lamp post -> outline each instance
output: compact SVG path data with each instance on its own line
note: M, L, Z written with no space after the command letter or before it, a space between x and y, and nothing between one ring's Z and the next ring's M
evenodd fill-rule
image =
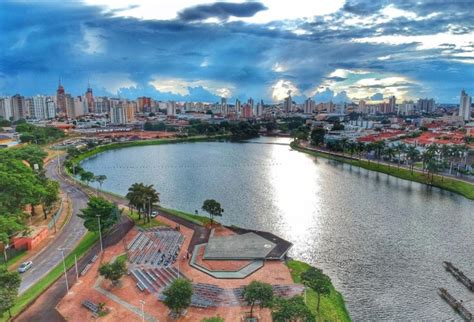
M75 265L76 277L76 281L78 281L79 277L78 271L77 258L76 254L74 255L75 261Z
M69 293L69 286L68 282L66 266L65 261L64 253L64 249L59 248L61 249L59 249L61 252L63 262L63 266L64 272L66 283L67 293Z
M102 239L101 228L100 215L96 215L98 219L99 230L100 246L101 252L103 252L103 244Z
M142 315L142 320L143 322L145 321L144 308L145 301L141 300L140 300Z

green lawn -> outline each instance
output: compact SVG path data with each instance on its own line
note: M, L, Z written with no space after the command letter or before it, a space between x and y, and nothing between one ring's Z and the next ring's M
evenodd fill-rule
M64 275L63 268L63 263L60 263L44 277L31 287L18 297L15 306L11 310L12 316L14 316L22 311L30 303L59 278ZM67 268L74 266L74 256L75 254L79 260L92 246L98 239L98 235L94 233L88 232L81 240L75 248L65 259ZM7 313L0 321L7 321Z
M341 294L331 285L331 292L329 296L322 296L320 306L320 314L317 320L320 321L351 321L349 314L345 306L344 300ZM300 274L311 267L309 264L295 260L291 260L286 263L290 270L294 283L301 283ZM318 316L316 311L317 295L313 290L307 288L306 294L308 306L315 316Z
M292 143L291 147L296 150L302 152L318 157L321 157L338 161L354 165L369 170L387 174L400 178L433 186L459 194L469 199L474 199L474 185L447 177L443 177L436 174L432 183L426 174L421 173L414 171L412 174L409 169L399 168L395 165L391 166L384 164L379 164L375 161L369 162L365 160L356 160L335 156L321 152L309 150L305 148L299 147Z
M9 258L8 259L6 265L7 263L7 267L9 267L17 263L23 258L27 255L27 251L25 250L17 253L13 256ZM5 264L3 255L0 255L0 265L4 265Z
M177 217L179 217L185 219L196 224L204 226L210 224L210 219L207 217L192 214L172 209L170 209L161 207L159 208L166 212Z
M150 228L162 226L168 226L168 225L160 221L156 218L151 218L151 219L149 223L144 223L143 218L139 220L138 212L134 211L133 213L125 209L124 212L129 218L131 218L135 225L141 228Z

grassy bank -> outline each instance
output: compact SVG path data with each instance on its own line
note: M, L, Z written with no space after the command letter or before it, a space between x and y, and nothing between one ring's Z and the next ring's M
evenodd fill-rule
M63 263L61 262L51 271L17 298L15 306L11 310L12 316L15 316L21 312L40 295L59 278L63 277ZM98 235L90 232L88 232L81 240L71 253L65 258L66 266L68 269L74 265L74 255L76 255L78 259L82 257L94 244L98 239ZM0 321L8 321L7 314L6 314Z
M17 263L23 258L27 255L27 251L25 250L17 253L8 259L6 263L6 266L10 268L12 266ZM0 265L5 265L5 263L3 255L0 255Z
M160 139L152 140L144 140L121 142L111 143L93 148L94 149L82 153L73 159L74 162L79 162L92 156L109 150L119 149L128 147L143 146L155 145L170 144L190 142L215 141L214 140L226 139L230 137L229 135L218 135L216 136L197 136L185 138Z
M196 215L173 209L165 208L164 207L160 207L160 211L161 210L171 215L182 218L188 221L204 226L210 224L210 219L207 217Z
M311 150L298 146L296 143L292 142L291 147L295 150L309 154L317 157L321 157L342 162L363 168L369 170L387 174L396 177L436 187L459 194L469 199L474 200L474 185L447 177L443 177L439 175L435 175L433 180L431 183L427 175L419 172L414 171L413 174L410 170L403 168L399 168L395 165L391 166L384 164L380 164L374 161L370 162L366 160L356 160L332 155L327 153Z
M155 218L151 220L148 223L144 223L143 215L140 219L137 211L132 212L128 211L130 210L124 209L124 213L133 221L135 225L141 228L146 229L156 227L165 226L169 226Z
M316 310L317 302L317 294L312 290L308 288L306 292L307 305L317 318L318 321L351 321L349 314L345 306L344 300L341 294L331 284L331 291L329 296L322 296L320 304L320 312L319 317ZM300 275L311 267L309 264L295 260L291 260L286 263L291 272L294 283L301 283Z

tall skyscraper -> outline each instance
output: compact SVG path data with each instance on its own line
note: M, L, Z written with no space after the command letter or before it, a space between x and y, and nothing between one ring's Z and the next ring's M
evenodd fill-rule
M138 112L149 112L151 109L151 98L149 97L138 97Z
M471 117L471 110L472 98L466 93L464 89L462 89L460 97L459 114L463 119L465 121L469 122Z
M358 109L359 113L364 113L364 114L368 113L367 105L365 100L360 100L358 104Z
M430 113L434 111L435 106L435 102L434 99L430 99L424 98L426 99L419 99L417 103L417 110L420 112Z
M174 101L170 101L166 103L167 111L167 115L170 116L175 116L176 114L176 102Z
M394 96L392 96L389 98L388 111L386 112L390 113L394 113L396 110L396 97Z
M56 95L56 101L57 113L61 116L67 117L66 98L65 90L61 83L61 80L59 79L58 87Z
M11 101L11 98L9 97L2 97L4 98L0 98L0 115L3 119L8 120L10 120L13 116Z
M253 109L250 104L244 104L244 106L242 108L242 113L241 117L246 118L251 118L253 115Z
M253 98L249 98L247 103L250 107L253 111L254 105L254 100Z
M235 106L235 112L238 114L242 113L241 112L241 103L239 99L236 99Z
M94 111L94 98L92 89L89 82L88 87L85 95L86 97L86 101L87 105L88 113L93 113Z
M32 107L33 107L30 111L30 117L38 120L42 120L47 118L47 107L46 102L47 98L45 96L41 95L37 95L33 97L33 103Z
M227 99L225 97L221 97L221 99L220 110L223 115L227 115L228 113L228 108Z
M26 112L26 105L25 98L19 94L15 94L11 99L11 104L13 121L17 121L17 120L26 118L27 113Z
M312 114L314 110L315 105L313 100L312 100L310 96L305 102L304 105L304 113L307 114Z
M283 106L283 111L288 114L291 110L292 112L292 100L291 93L289 93L289 96L284 99Z

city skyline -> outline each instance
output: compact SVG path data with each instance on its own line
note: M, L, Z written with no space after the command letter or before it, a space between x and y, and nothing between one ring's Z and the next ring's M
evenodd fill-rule
M244 101L251 97L273 103L283 101L290 90L293 98L300 104L309 96L317 102L332 101L337 102L362 99L378 101L394 95L399 102L405 99L434 98L436 102L459 104L459 91L463 88L469 93L474 92L474 47L473 14L468 3L418 2L414 5L408 1L373 3L362 1L319 1L313 4L298 1L284 4L266 1L234 3L229 2L187 1L176 4L164 0L154 6L146 1L122 1L89 0L84 1L42 1L31 3L8 1L0 3L0 17L5 34L0 40L4 49L0 55L0 95L21 95L54 94L60 76L67 93L84 94L90 82L95 95L117 96L133 99L142 95L162 100L218 102L224 96L231 102L238 98Z

